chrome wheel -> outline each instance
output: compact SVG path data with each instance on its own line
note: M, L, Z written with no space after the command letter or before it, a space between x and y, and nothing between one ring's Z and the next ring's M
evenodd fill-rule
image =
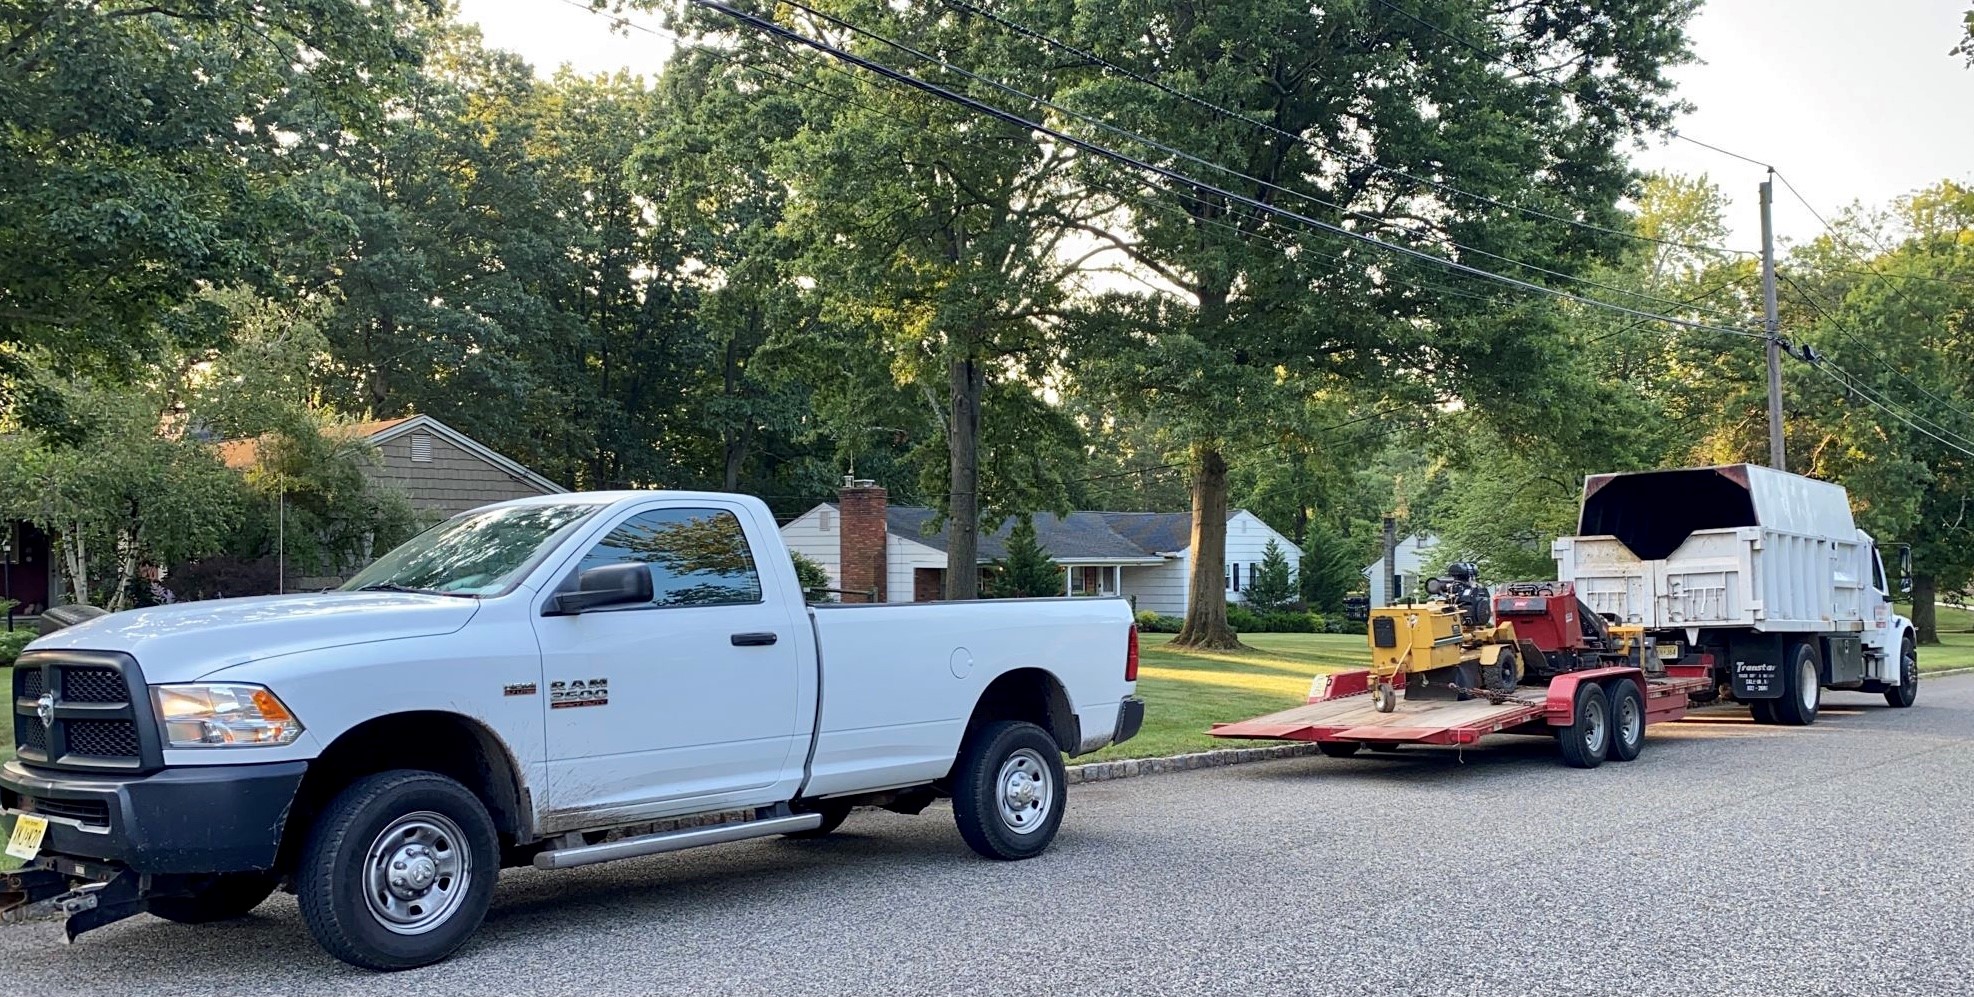
M1054 780L1046 762L1035 749L1021 748L1012 753L1000 767L996 782L1000 817L1007 828L1017 834L1028 834L1043 826L1053 806Z
M1636 744L1644 735L1644 719L1638 700L1629 694L1618 698L1617 734L1624 744Z
M368 850L365 862L365 897L369 911L380 925L398 935L424 934L446 923L460 908L468 894L472 861L463 832L453 820L437 812L419 811L399 818L381 831Z
M1604 753L1609 732L1608 719L1602 710L1591 711L1584 717L1583 736L1586 749L1593 755L1600 755Z

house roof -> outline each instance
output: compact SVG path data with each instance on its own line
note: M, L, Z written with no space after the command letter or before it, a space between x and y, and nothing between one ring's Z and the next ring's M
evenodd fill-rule
M421 429L441 437L517 478L524 480L548 492L566 492L565 488L428 415L415 415L390 419L366 421L330 428L331 432L377 444L412 431ZM230 469L245 470L254 466L258 459L259 437L220 441L215 447L221 459Z
M1040 546L1057 562L1158 562L1164 555L1187 550L1190 544L1191 513L1169 513L1079 511L1060 517L1050 513L1036 513L1032 518ZM935 509L894 505L886 509L888 532L942 551L946 550L948 531L943 521L935 532L926 529L937 517ZM1007 555L1006 541L1018 520L1009 516L991 533L983 531L979 539L979 557L983 560L1001 559ZM1232 510L1229 519L1241 510Z

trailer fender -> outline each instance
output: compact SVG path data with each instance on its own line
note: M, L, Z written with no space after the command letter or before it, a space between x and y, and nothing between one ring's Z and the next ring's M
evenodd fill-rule
M1585 683L1604 685L1608 694L1612 684L1621 679L1632 679L1643 692L1649 689L1641 669L1626 667L1607 667L1560 674L1551 679L1547 688L1544 720L1550 727L1569 727L1575 723L1575 704L1578 688Z

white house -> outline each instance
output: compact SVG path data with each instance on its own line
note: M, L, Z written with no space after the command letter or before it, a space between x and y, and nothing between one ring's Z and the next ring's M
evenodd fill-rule
M1438 538L1431 534L1421 534L1406 537L1397 543L1393 554L1400 587L1395 595L1397 601L1420 596L1424 565L1429 561L1439 542ZM1388 606L1386 591L1387 569L1382 557L1363 569L1362 574L1367 579L1370 607Z
M856 591L879 588L881 602L934 601L942 596L945 578L947 530L930 528L937 516L931 508L887 506L881 488L859 481L842 492L840 502L819 504L780 528L789 547L825 567L835 588ZM1191 514L1082 511L1060 517L1042 512L1033 518L1039 544L1064 571L1065 595L1127 596L1142 611L1181 615L1187 604ZM1300 551L1292 541L1244 509L1229 514L1223 586L1231 603L1241 601L1241 589L1252 580L1271 538L1280 545L1293 570L1299 566ZM978 558L983 565L1006 555L1005 542L1016 521L1011 517L992 532L980 535ZM852 560L863 559L868 566L845 575L843 551L846 541L852 547ZM881 543L882 572L877 571L877 551L864 552L857 546L860 533L874 547ZM870 527L858 530L859 517L868 518ZM844 519L854 521L846 537Z

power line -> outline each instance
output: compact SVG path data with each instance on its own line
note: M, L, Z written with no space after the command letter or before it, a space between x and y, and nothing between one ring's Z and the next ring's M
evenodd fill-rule
M923 79L808 36L718 0L688 0L693 4L722 14L758 30L792 41L873 73L939 97L1011 125L1024 128L1114 162L1326 232L1458 272L1593 307L1690 328L1752 338L1764 338L1764 334L1662 315L1529 282L1360 233L1201 181L1167 167L1148 162Z
M791 6L838 27L955 74L983 84L1038 107L1048 108L1107 132L1198 165L1378 226L1398 231L1429 242L1440 242L1465 254L1488 258L1552 277L1615 292L1658 305L1670 305L1678 303L1643 292L1552 269L1446 239L1433 232L1346 207L1317 196L1228 167L1218 163L969 70L920 49L811 6L801 0L783 0Z
M1974 417L1931 391L1908 375L1889 359L1872 347L1867 340L1823 307L1810 293L1794 280L1782 274L1777 275L1796 292L1799 299L1826 322L1899 378L1944 409L1969 422L1974 422ZM1937 420L1915 411L1914 414L1927 423L1964 443L1974 445L1973 439Z
M1854 376L1824 363L1811 362L1812 368L1823 373L1871 405L1891 415L1899 421L1931 438L1952 450L1969 457L1974 457L1974 450L1951 441L1914 422L1903 412L1876 397Z
M964 0L941 0L945 5L979 15L1011 31L1100 66L1126 78L1196 106L1347 161L1380 172L1493 207L1604 234L1667 247L1692 251L1758 257L1757 252L1664 239L1571 218L1469 191L1455 185L1384 164L1373 158L1330 146L1185 91L1112 62L1102 56Z

